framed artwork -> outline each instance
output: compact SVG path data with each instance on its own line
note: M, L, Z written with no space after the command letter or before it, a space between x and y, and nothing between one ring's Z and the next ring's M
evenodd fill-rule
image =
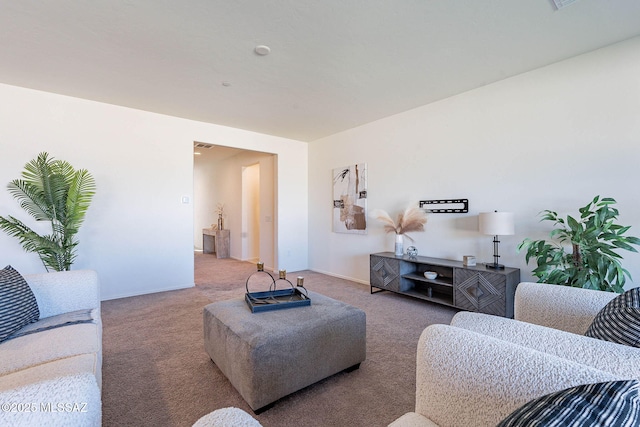
M367 168L366 163L352 165L333 169L333 231L340 233L363 234L367 234Z

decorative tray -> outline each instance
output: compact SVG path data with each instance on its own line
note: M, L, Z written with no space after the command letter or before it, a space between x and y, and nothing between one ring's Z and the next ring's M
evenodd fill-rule
M308 306L312 303L309 297L296 288L284 289L272 291L245 293L245 299L249 307L253 313L258 312L269 311L289 308L303 306Z
M286 278L286 270L279 270L279 279L276 280L270 273L264 270L264 263L258 262L257 266L258 270L252 274L247 278L245 300L252 313L277 310L303 306L309 306L311 303L308 293L303 283L303 277L297 277L297 286L294 287L292 283ZM260 292L250 292L249 287L250 279L255 276L266 278L269 290ZM277 289L277 284L285 284L286 289Z

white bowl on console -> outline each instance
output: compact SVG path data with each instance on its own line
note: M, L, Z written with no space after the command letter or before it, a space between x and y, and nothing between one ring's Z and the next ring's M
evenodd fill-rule
M429 271L425 271L424 274L425 278L432 280L437 278L438 274L435 272Z

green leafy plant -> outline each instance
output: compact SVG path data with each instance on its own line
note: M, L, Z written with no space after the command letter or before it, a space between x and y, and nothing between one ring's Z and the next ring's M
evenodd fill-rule
M620 249L634 252L638 251L631 245L640 245L640 238L624 235L631 227L615 224L619 213L613 206L616 202L614 199L597 196L588 204L579 210L580 216L577 220L571 216L562 219L556 212L548 210L542 211L542 221L552 221L556 227L549 235L554 241L525 239L518 247L518 251L526 250L526 263L535 258L538 266L531 272L540 282L622 293L627 276L631 280L630 274L621 264L622 257L615 251ZM570 246L570 254L565 250Z
M27 252L34 252L38 254L48 272L50 268L56 271L69 270L75 259L78 242L75 236L83 222L96 188L94 179L86 169L76 170L67 162L50 158L48 153L42 152L37 158L26 164L21 179L12 180L8 185L8 190L26 212L38 221L51 221L51 234L41 235L13 216L0 217L0 228L11 236L16 237Z

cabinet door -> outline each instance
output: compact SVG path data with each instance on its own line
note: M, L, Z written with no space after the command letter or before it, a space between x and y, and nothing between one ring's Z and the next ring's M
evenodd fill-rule
M399 292L400 288L401 275L400 274L400 260L371 255L370 258L370 284L375 287Z
M454 274L454 278L455 306L468 311L473 311L502 316L506 316L506 276L501 274L496 273L456 268Z

